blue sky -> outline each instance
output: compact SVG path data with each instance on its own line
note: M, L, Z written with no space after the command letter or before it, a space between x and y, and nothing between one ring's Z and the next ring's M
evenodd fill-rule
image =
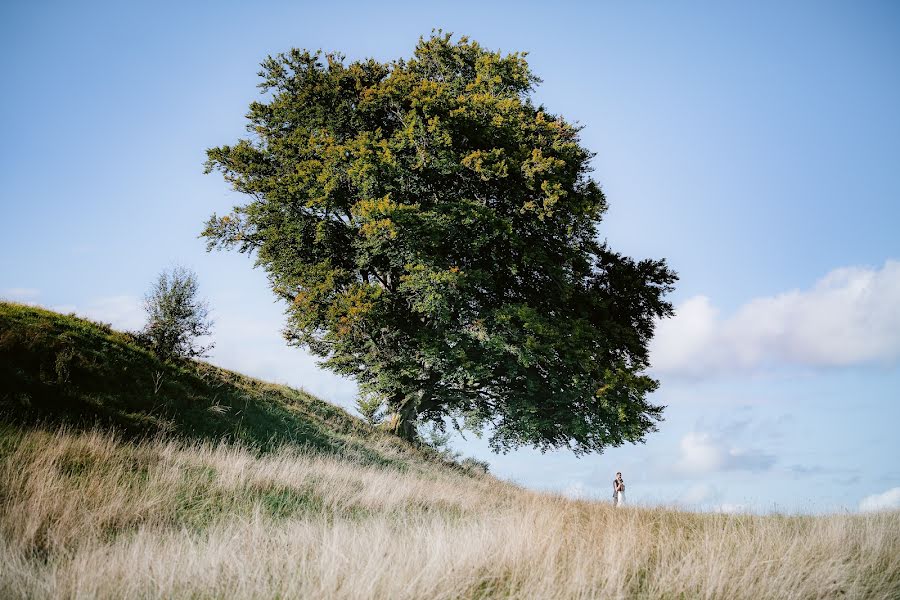
M532 68L544 81L535 94L552 111L584 125L583 143L597 153L595 174L611 204L601 231L614 248L637 257L667 257L679 274L676 317L662 324L653 348L654 373L663 383L654 400L668 406L665 423L645 443L579 459L567 454L520 451L497 457L478 439L456 440L460 451L489 460L495 473L527 485L606 499L615 470L623 470L633 502L679 504L699 509L818 512L900 506L900 236L900 7L890 2L629 3L625 2L212 3L63 3L19 1L0 6L2 97L0 296L85 314L126 328L141 325L140 298L158 270L178 262L196 269L217 321L214 363L305 388L339 404L353 406L354 385L317 369L309 355L284 347L279 335L281 315L260 272L242 255L206 252L198 234L206 218L241 201L217 175L203 176L204 149L240 138L247 106L256 97L257 65L265 56L294 47L343 51L350 59L372 56L383 61L409 55L418 37L440 27L504 51L527 50Z

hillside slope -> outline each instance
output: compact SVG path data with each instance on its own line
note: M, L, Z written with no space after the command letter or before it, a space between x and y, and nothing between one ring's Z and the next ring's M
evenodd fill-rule
M71 428L112 427L121 435L132 439L168 435L200 441L233 442L265 450L290 442L317 451L374 463L396 463L400 454L409 460L435 459L428 449L415 448L371 426L338 407L302 391L253 379L200 361L186 361L178 365L162 363L127 334L113 330L107 325L31 306L0 302L0 420L18 426L65 425Z
M21 305L0 305L0 598L543 598L707 598L711 599L808 598L900 598L900 512L813 517L701 514L656 508L613 508L609 503L570 500L558 495L532 492L456 465L375 430L337 408L296 390L264 383L198 362L175 367L159 364L125 335L87 321Z

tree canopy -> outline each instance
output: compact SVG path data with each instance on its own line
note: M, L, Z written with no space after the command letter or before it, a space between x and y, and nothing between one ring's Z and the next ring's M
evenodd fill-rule
M384 63L372 59L349 62L342 55L294 49L264 60L260 74L263 99L249 105L247 139L208 150L207 173L216 170L248 200L225 216L212 215L204 232L209 248L234 248L253 255L267 273L274 293L287 302L285 338L321 357L321 365L357 380L363 397L383 404L395 432L413 438L417 423L449 421L460 427L488 431L495 451L528 444L543 450L565 446L580 454L643 439L661 417L662 408L647 399L658 383L645 374L655 320L673 312L665 297L677 278L663 260L634 260L613 251L598 239L598 228L608 203L591 173L592 153L580 144L579 128L534 102L532 93L539 80L530 70L524 53L491 52L474 41L438 32L420 39L411 58Z

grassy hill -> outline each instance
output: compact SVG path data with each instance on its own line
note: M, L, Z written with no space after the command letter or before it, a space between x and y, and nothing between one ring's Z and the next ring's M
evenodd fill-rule
M372 463L403 466L406 461L439 458L425 449L414 448L371 426L334 405L290 387L268 383L199 361L186 361L177 365L161 362L126 333L113 330L107 325L22 304L0 302L0 420L21 427L65 425L71 429L114 428L121 437L137 439L163 435L199 441L233 442L264 451L289 443L304 446L309 450Z
M225 598L900 598L900 512L812 517L696 514L663 509L613 508L607 503L570 500L557 495L531 492L449 462L427 449L412 447L303 392L268 384L198 362L175 366L160 364L125 334L76 318L13 303L0 307L0 597Z

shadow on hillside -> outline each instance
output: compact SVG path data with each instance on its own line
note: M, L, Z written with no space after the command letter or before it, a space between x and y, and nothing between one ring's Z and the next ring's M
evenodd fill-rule
M362 462L402 467L399 463L364 442L392 443L387 437L338 408L301 391L263 382L196 361L185 361L176 364L161 362L151 353L139 346L129 334L114 331L105 325L28 306L0 302L0 419L22 426L61 424L77 428L112 427L128 438L168 435L213 442L239 442L263 452L285 443L304 445L315 451L357 459Z

